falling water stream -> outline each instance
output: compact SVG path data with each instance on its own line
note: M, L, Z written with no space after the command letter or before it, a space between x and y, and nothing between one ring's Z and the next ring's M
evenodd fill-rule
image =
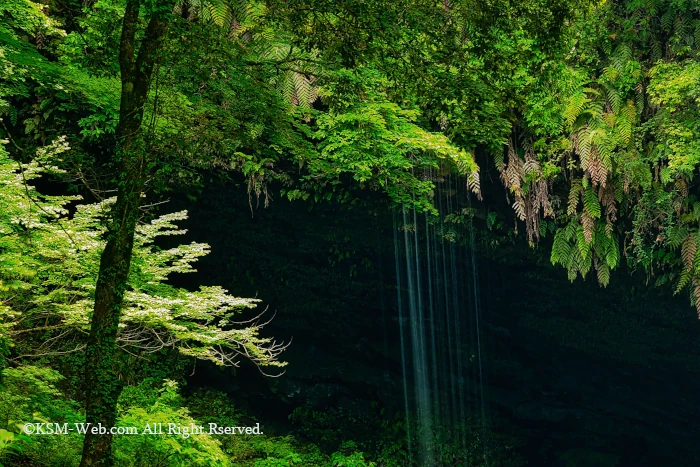
M482 325L479 295L479 282L469 195L462 180L429 172L436 185L435 204L440 216L421 213L408 206L394 211L394 235L397 295L400 329L400 336L409 466L470 466L470 459L480 459L479 465L488 465L485 431L487 420L482 344Z

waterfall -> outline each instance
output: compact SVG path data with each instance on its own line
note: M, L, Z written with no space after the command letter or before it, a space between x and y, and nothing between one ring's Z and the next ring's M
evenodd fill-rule
M405 206L394 211L394 245L403 383L403 389L408 447L408 465L420 467L448 466L468 466L471 459L479 459L478 465L488 465L485 429L487 422L487 406L484 388L485 353L482 348L482 325L475 237L468 191L463 180L429 173L436 185L435 205L439 216L416 212L415 208Z

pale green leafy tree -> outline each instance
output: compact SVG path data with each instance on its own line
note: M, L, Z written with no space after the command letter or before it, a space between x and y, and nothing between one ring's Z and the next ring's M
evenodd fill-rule
M103 217L113 198L94 204L78 204L80 196L47 196L38 192L30 183L45 173L61 172L52 162L68 147L64 140L38 152L35 163L19 164L8 158L6 151L0 149L0 340L12 342L21 352L13 358L67 353L83 350L89 329L100 256L103 246ZM209 252L209 245L193 243L162 250L153 244L159 236L181 235L186 232L174 224L188 217L184 211L160 216L138 225L131 272L118 334L118 344L121 350L136 355L153 352L169 347L176 348L183 354L223 365L237 365L240 357L248 359L261 367L284 367L278 358L286 346L259 334L265 323L261 313L242 323L237 316L243 311L255 308L260 300L232 296L223 288L216 286L199 287L195 292L167 284L169 274L196 272L192 264Z

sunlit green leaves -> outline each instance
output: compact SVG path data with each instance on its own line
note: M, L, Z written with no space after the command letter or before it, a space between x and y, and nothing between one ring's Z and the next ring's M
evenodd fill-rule
M77 196L44 196L28 183L46 171L36 163L21 165L10 160L5 153L0 153L0 277L4 281L0 294L0 338L29 333L58 333L52 345L37 349L25 345L23 351L29 354L63 352L79 349L89 327L100 255L104 247L102 218L113 198L97 204L72 206L73 214L68 216L68 204L80 200ZM224 365L235 365L238 357L249 358L259 365L284 366L276 358L283 347L259 335L261 325L254 321L242 326L238 317L243 310L255 308L259 300L234 297L220 287L203 287L195 292L177 288L165 282L170 274L195 272L193 263L210 252L208 245L194 243L163 250L154 246L157 237L184 234L174 222L186 219L186 212L162 215L137 227L134 254L118 339L121 348L132 353L153 352L165 347L175 347L185 354ZM39 160L50 161L68 148L60 142L38 155Z
M417 205L421 210L434 211L431 199L433 187L432 181L421 179L421 171L430 168L437 170L443 168L466 175L477 174L478 168L470 153L454 145L444 134L427 131L417 123L421 113L415 108L405 108L389 100L381 86L387 82L381 74L367 70L343 70L334 77L337 83L321 89L321 95L330 105L330 110L316 114L316 127L313 136L318 142L318 155L304 161L308 166L310 174L305 180L309 190L317 190L337 182L345 173L363 186L384 191L397 203ZM471 187L478 191L478 179L474 178Z

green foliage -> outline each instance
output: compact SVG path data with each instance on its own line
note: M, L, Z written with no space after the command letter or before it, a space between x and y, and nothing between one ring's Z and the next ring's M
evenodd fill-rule
M65 400L62 392L55 387L64 377L49 368L32 366L23 366L16 368L7 368L2 371L2 386L3 390L0 396L2 403L2 409L0 409L0 419L6 428L10 426L11 421L30 421L35 413L39 413L43 416L58 422L73 422L81 420L77 413L77 407L70 401Z
M29 437L11 432L4 429L0 429L0 467L5 467L4 461L5 463L14 456L22 454L24 450L24 444L31 441Z
M280 182L287 198L352 202L355 187L383 191L393 202L433 213L434 181L456 173L473 193L482 194L477 155L486 174L493 162L506 188L510 217L487 204L486 226L494 235L479 238L493 252L516 235L506 224L523 222L530 244L555 231L550 261L566 269L571 280L595 271L599 284L607 286L624 253L630 265L657 274L659 284L672 283L677 293L687 288L700 311L700 210L695 173L700 157L699 2L658 0L608 2L499 0L475 7L475 2L369 1L239 2L180 1L167 11L168 27L143 111L144 157L148 190L201 186L210 177L242 173L250 199L272 200L271 182ZM30 184L45 173L85 186L100 198L117 186L115 136L121 102L118 57L124 1L42 2L7 0L0 7L0 132L9 139L0 146L0 368L31 355L80 354L89 327L106 213L114 200L82 205L76 196L45 196ZM180 211L140 223L117 344L126 352L140 356L174 348L184 355L229 365L241 354L262 365L282 366L276 359L282 347L260 336L260 325L236 325L239 314L256 306L257 300L234 297L218 286L185 291L166 282L174 274L189 273L210 248L202 243L159 249L164 237L184 233L177 225L188 215ZM152 463L174 454L182 466L210 452L213 464L226 462L222 452L241 465L364 465L366 456L347 445L329 458L289 437L241 440L228 437L183 442L153 439L148 447L120 437L119 459L124 465ZM78 454L74 439L35 447L18 441L9 420L32 418L45 404L50 418L78 417L74 404L57 387L65 383L47 368L24 367L3 370L5 424L4 443L37 463L60 451L70 460ZM194 420L170 385L160 394L145 388L126 390L121 410L126 420ZM319 443L338 448L344 440L332 431L337 414L298 410L294 420ZM440 234L448 241L462 241L454 227L479 214L481 206L449 216ZM405 448L394 435L382 441L382 463L406 463ZM221 421L241 421L220 397L211 397ZM440 455L447 466L457 456L446 443ZM138 19L140 45L148 14ZM201 416L217 419L200 405ZM170 369L161 367L159 382Z
M554 241L552 246L551 259L552 264L559 264L567 269L569 278L572 282L579 274L584 278L593 266L596 271L598 282L604 286L608 285L610 278L610 271L618 266L620 258L618 243L616 236L606 230L605 224L591 219L584 226L579 224L577 220L573 220L565 227L558 229L554 237ZM585 230L591 228L590 233Z
M398 204L413 204L425 211L436 211L432 204L433 183L417 176L416 171L444 166L464 175L473 175L474 179L473 190L478 193L478 168L471 154L453 144L441 133L429 132L419 125L420 111L416 108L405 108L391 101L384 89L389 85L388 78L375 70L356 68L352 70L344 69L326 74L320 81L319 97L330 106L329 111L315 113L316 123L312 136L318 143L318 155L302 161L308 167L309 175L302 178L302 188L286 192L289 198L307 198L312 193L317 200L324 196L341 200L336 191L343 183L343 174L351 177L363 187L385 191Z
M661 63L649 70L650 81L648 90L651 103L660 107L653 120L658 126L652 131L659 141L653 150L668 160L668 173L664 182L668 183L678 178L691 176L700 159L700 124L698 123L700 98L700 63L691 59L680 63Z
M159 424L164 427L164 434L142 435L126 435L118 436L115 442L115 465L140 467L138 466L166 465L175 467L184 466L202 466L225 467L231 464L217 442L207 432L177 436L167 433L168 424L184 427L197 427L201 424L190 416L188 409L183 406L184 400L179 396L177 384L171 381L166 381L160 390L148 389L148 386L143 384L126 392L125 396L129 403L126 407L121 408L117 426L128 427L144 427L148 425Z
M336 452L331 456L331 460L333 467L376 467L376 463L365 461L363 453L359 452L352 452L350 455L345 452L352 451L358 446L353 442L345 442L340 446L341 452Z
M650 270L680 264L672 246L657 242L659 225L696 230L687 220L683 198L695 188L692 176L700 154L698 118L698 5L694 2L668 2L500 1L481 9L461 0L442 5L416 0L396 5L378 0L358 6L351 2L237 2L199 1L176 2L144 112L152 186L159 190L179 185L198 186L204 182L203 168L222 176L233 169L246 175L249 195L270 202L269 183L279 181L287 198L353 202L352 186L381 190L395 202L432 212L433 181L424 172L463 174L470 189L480 195L479 171L473 156L482 150L493 157L507 187L516 219L524 220L529 243L534 244L549 221L563 226L577 218L589 243L599 222L619 238L633 226L635 240L630 261ZM88 186L110 184L110 165L119 106L118 47L123 2L110 0L59 6L24 0L10 0L2 5L3 23L0 27L0 112L23 158L63 133L74 149L60 165ZM638 203L657 189L676 194L671 202L675 216ZM558 208L558 192L570 193L567 210ZM598 271L602 283L607 283L609 262ZM590 270L586 260L576 271ZM684 285L696 282L694 272Z
M47 171L60 172L56 167L42 168L37 161L28 165L15 164L5 156L0 161L0 191L2 195L0 221L0 273L5 289L0 296L4 308L0 320L5 337L31 335L37 338L23 339L22 351L31 355L80 350L84 333L88 330L100 253L103 247L101 218L112 199L93 205L74 205L74 214L68 218L66 205L80 197L43 196L27 182ZM159 216L138 227L131 275L118 339L121 348L132 353L148 353L175 346L184 355L212 361L220 365L234 365L238 356L244 356L261 365L284 366L275 359L283 347L268 338L259 337L260 326L254 322L245 327L237 326L236 313L256 306L257 300L233 297L220 287L212 286L193 291L176 288L166 283L169 274L194 272L193 262L208 252L208 245L194 243L164 250L153 245L157 237L184 234L173 222L187 218L185 212ZM68 148L60 142L39 154L38 160L47 161ZM62 339L50 339L54 346L41 345L41 338L61 335Z
M81 438L75 433L57 436L26 436L20 429L25 423L36 422L36 423L49 422L74 424L84 420L78 409L78 404L66 398L61 390L56 387L64 380L61 375L50 368L33 366L23 366L16 368L6 368L0 374L0 433L4 433L5 442L10 442L8 449L12 448L7 454L16 455L30 460L38 465L55 466L75 465L80 456Z
M515 216L525 221L529 238L546 216L558 225L551 254L551 262L565 267L571 280L595 268L600 285L608 285L612 270L620 264L621 240L626 236L630 241L626 248L628 262L633 267L641 266L650 274L659 273L657 284L676 281L677 290L690 288L692 303L699 304L700 289L692 258L680 255L680 245L699 229L692 213L696 186L693 175L698 162L700 134L698 104L700 76L698 72L697 2L670 2L653 0L649 2L607 2L581 7L571 19L572 27L562 37L562 44L569 44L560 53L537 58L544 67L530 75L530 86L523 88L522 115L515 116L508 152L496 149L496 165L506 186L515 198ZM550 211L540 209L542 197L552 203ZM534 173L532 161L547 169ZM561 205L561 192L568 193L568 202Z
M48 58L53 54L63 54L62 41L70 36L64 31L62 19L47 15L47 9L44 5L26 0L13 0L2 4L0 12L7 21L0 22L0 117L7 118L5 128L23 128L22 134L16 134L17 140L33 145L37 139L39 145L48 144L61 134L65 134L67 126L77 132L74 122L85 123L103 119L103 127L113 129L113 123L118 107L118 80L102 78L70 64L60 64Z

